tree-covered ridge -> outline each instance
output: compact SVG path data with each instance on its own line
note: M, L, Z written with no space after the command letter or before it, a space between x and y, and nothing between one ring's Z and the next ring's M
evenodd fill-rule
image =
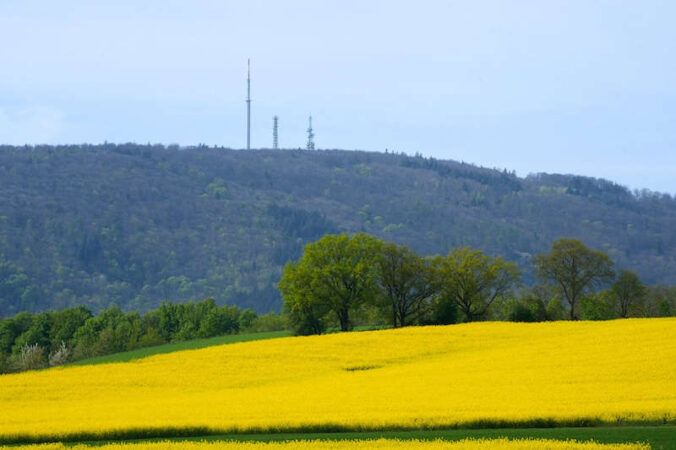
M605 251L619 266L636 271L646 284L676 284L676 201L668 195L631 191L608 181L568 175L537 175L520 178L508 172L481 168L467 164L399 154L344 151L257 150L248 152L221 148L107 144L70 146L0 147L0 315L84 305L96 312L116 304L123 309L145 311L158 307L163 300L182 301L212 297L220 304L234 304L260 312L280 309L281 303L276 286L285 262L299 258L303 246L327 233L362 231L409 247L422 254L446 254L453 247L469 246L520 264L526 284L532 284L531 257L544 251L559 237L579 238L591 247Z

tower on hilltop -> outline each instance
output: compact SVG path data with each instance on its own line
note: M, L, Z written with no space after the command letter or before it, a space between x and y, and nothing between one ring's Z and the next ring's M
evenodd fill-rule
M247 100L246 98L247 108L247 150L251 149L250 148L250 141L251 119L251 109L250 86L250 58L247 61Z
M307 130L308 136L307 146L307 150L313 150L315 149L314 136L312 124L312 117L310 114L309 119L309 126Z
M275 115L273 118L273 149L276 150L278 149L278 116Z

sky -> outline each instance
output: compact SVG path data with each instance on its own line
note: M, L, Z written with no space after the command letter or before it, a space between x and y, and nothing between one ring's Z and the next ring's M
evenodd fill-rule
M246 146L246 61L251 58L252 114L252 148L272 147L272 116L279 115L279 139L281 148L305 148L308 115L313 115L316 147L416 153L515 171L520 177L536 172L569 173L606 178L628 187L676 194L676 3L672 0L531 0L414 1L342 0L229 1L225 0L0 0L0 144L135 142L192 145L202 144L241 148Z

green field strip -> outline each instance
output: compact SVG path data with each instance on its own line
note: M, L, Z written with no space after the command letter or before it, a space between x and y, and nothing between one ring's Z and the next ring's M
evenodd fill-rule
M499 438L520 439L542 439L588 441L594 441L600 443L631 443L640 442L650 444L654 450L676 450L676 426L626 426L628 427L552 428L511 428L489 429L467 429L400 431L341 432L333 433L277 433L217 435L167 439L144 439L120 441L112 441L80 442L94 447L114 442L183 441L234 441L243 442L252 441L263 442L305 440L367 440L383 438L405 440L433 440L437 439L456 441L468 438L477 439L495 439ZM67 445L76 445L75 442Z
M171 343L131 350L130 351L79 360L68 364L68 366L75 366L121 362L125 362L140 359L158 354L172 353L178 351L199 349L212 346L242 342L277 338L291 336L291 332L286 330L278 331L227 335Z
M37 444L54 442L73 443L86 443L93 446L113 442L131 442L177 440L208 440L265 441L308 439L334 440L339 439L374 439L379 438L460 440L468 437L479 438L525 438L594 440L600 442L647 442L655 445L659 448L676 449L676 424L659 425L654 423L636 424L593 423L586 420L573 423L569 422L531 421L527 423L482 422L453 427L426 429L403 428L361 429L349 428L330 424L279 430L270 429L220 430L207 427L194 427L133 429L46 435L33 435L25 434L0 436L0 445Z

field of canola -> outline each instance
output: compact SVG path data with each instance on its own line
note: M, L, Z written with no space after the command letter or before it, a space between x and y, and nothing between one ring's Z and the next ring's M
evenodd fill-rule
M299 441L268 443L214 442L159 442L153 443L111 444L94 447L98 450L276 450L345 450L349 449L364 450L368 449L381 450L533 450L647 450L651 447L644 444L601 444L590 442L560 441L552 440L511 440L505 439L483 440L465 440L452 442L440 441L417 441L381 439L379 440L349 441ZM15 450L91 450L92 447L84 445L66 446L62 444L47 444L16 447L11 447Z
M619 320L606 322L561 322L532 324L482 323L287 338L241 343L154 356L131 362L62 368L0 376L0 438L6 442L15 438L126 437L148 435L180 435L182 430L225 433L235 431L423 429L437 427L501 425L593 423L673 423L676 419L676 318ZM257 444L249 448L287 448L282 444ZM325 443L312 448L347 448L339 443ZM477 448L509 448L505 442ZM420 443L418 448L442 448L433 443ZM399 448L395 440L381 448ZM167 444L139 448L174 448Z

